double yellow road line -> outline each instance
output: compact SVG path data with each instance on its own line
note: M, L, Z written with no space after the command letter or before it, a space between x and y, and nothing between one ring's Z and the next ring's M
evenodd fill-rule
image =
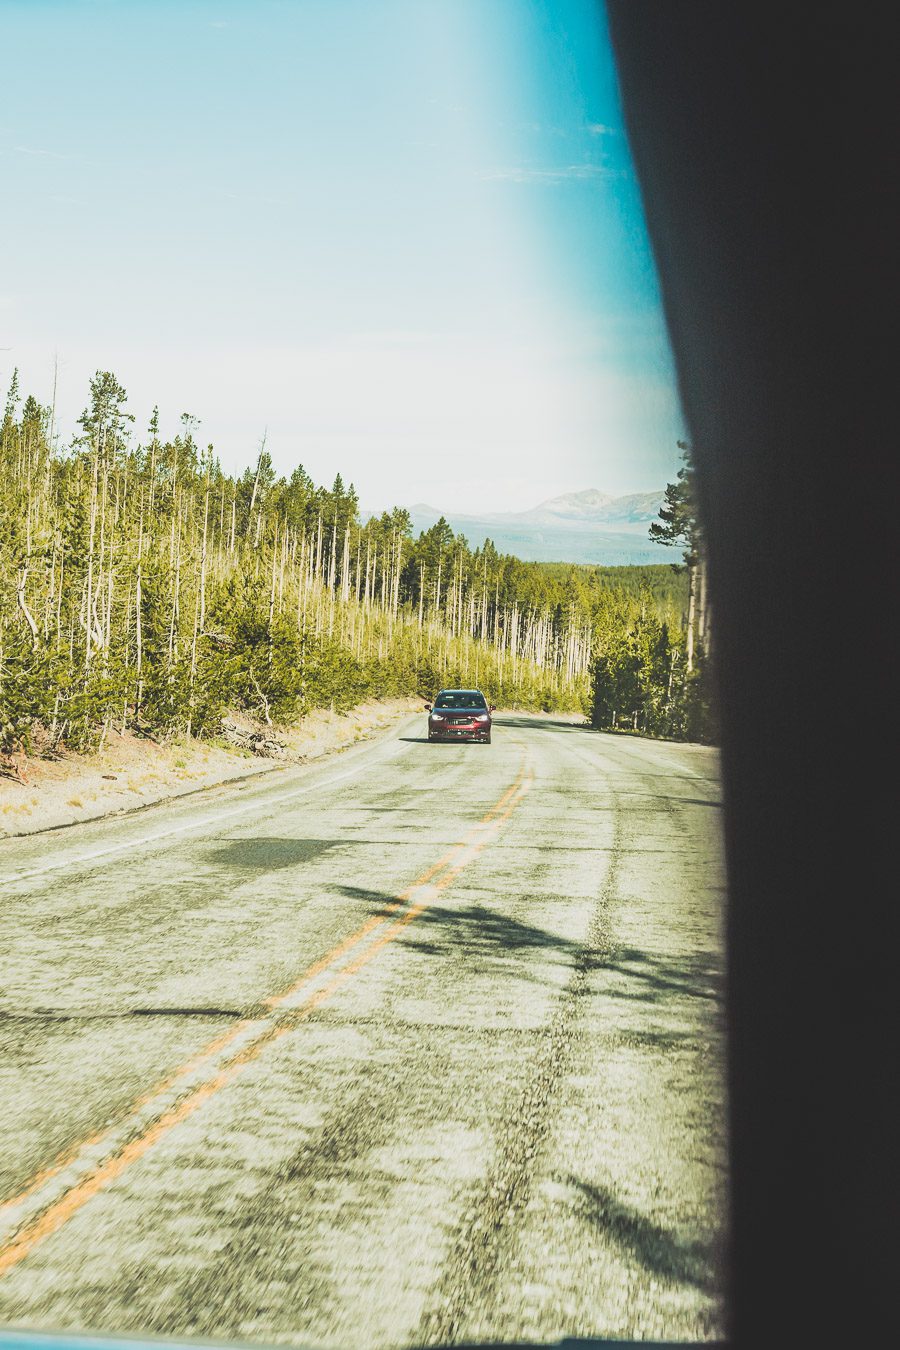
M342 988L385 947L396 939L486 848L530 788L533 779L524 761L516 778L487 813L457 843L382 910L304 971L291 986L263 1001L261 1014L240 1020L144 1094L137 1098L113 1124L72 1146L0 1206L0 1227L10 1235L0 1241L0 1276L12 1269L163 1138L239 1075L264 1049L291 1031Z

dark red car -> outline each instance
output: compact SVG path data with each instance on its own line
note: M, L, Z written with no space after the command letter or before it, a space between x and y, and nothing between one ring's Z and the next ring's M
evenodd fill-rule
M489 705L481 691L450 689L440 691L433 705L425 705L429 712L428 727L428 741L466 740L491 743L491 734L493 705Z

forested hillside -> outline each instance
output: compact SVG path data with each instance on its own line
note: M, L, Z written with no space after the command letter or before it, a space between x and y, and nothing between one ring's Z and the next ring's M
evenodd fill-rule
M87 747L118 729L213 736L227 709L243 709L268 722L293 722L314 706L345 708L370 695L433 694L440 685L478 685L497 705L552 709L590 707L597 661L624 649L636 655L634 689L622 687L621 717L637 725L647 707L668 735L684 730L684 579L667 567L608 569L523 563L488 544L473 549L442 520L413 539L408 513L399 507L361 525L355 491L337 476L330 488L316 486L300 465L288 478L278 477L264 448L240 477L224 474L211 447L198 444L196 420L184 414L178 435L163 440L156 412L143 436L134 429L125 392L111 373L97 372L76 440L64 447L54 444L51 412L31 396L22 402L14 377L0 430L0 747L37 740L44 746Z

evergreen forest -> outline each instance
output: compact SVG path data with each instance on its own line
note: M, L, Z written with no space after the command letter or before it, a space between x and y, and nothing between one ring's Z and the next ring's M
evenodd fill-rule
M709 628L700 537L692 504L690 462L670 487L655 537L684 550L684 565L606 568L523 562L486 544L474 549L443 520L414 538L408 513L399 507L363 522L354 488L337 474L330 488L316 485L301 465L280 477L263 445L242 475L226 475L210 446L198 443L198 421L184 413L176 435L163 438L156 410L142 435L135 428L124 390L113 373L97 372L72 443L58 445L54 410L21 395L14 374L0 426L0 751L81 749L101 744L111 731L216 737L228 711L244 711L265 724L293 724L315 707L344 710L370 697L431 696L441 687L480 687L497 707L587 712L596 726L703 739L711 733L702 679Z

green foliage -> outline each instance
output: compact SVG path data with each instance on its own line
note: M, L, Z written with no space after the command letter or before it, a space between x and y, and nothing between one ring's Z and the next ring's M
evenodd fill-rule
M641 570L673 574L680 590L674 595L657 577L653 588L648 577L640 580L637 606L622 603L623 587L609 605L598 601L595 610L595 648L592 662L588 713L594 726L605 729L628 729L678 739L715 741L717 730L714 707L705 578L705 546L697 508L695 471L690 447L679 441L685 463L674 483L668 485L658 521L649 525L650 538L683 550L684 566ZM679 599L684 609L676 615Z
M301 465L281 478L263 442L252 466L232 478L196 440L197 419L184 413L175 437L163 439L155 409L144 443L135 445L125 391L111 372L96 373L74 443L60 449L51 444L49 411L32 398L22 401L14 377L0 429L0 744L5 752L28 741L36 727L57 746L88 747L113 727L163 735L217 735L225 712L239 709L274 723L292 723L317 706L347 709L367 697L432 696L440 686L479 686L496 705L556 711L591 706L599 726L636 712L645 730L692 735L703 696L682 679L686 580L668 568L602 568L530 563L499 553L490 542L474 550L443 521L413 539L409 514L398 507L362 524L355 489L336 474L330 488L316 486Z
M685 465L678 472L676 482L667 485L663 506L660 510L658 521L651 523L648 531L650 538L656 542L671 546L683 547L685 562L690 566L697 561L703 546L697 503L696 473L691 448L686 442L677 442Z
M0 629L0 751L7 753L22 745L29 750L33 727L39 723L49 723L53 717L56 689L61 672L59 663L52 652L34 648L27 631L18 625L9 627L3 625Z

